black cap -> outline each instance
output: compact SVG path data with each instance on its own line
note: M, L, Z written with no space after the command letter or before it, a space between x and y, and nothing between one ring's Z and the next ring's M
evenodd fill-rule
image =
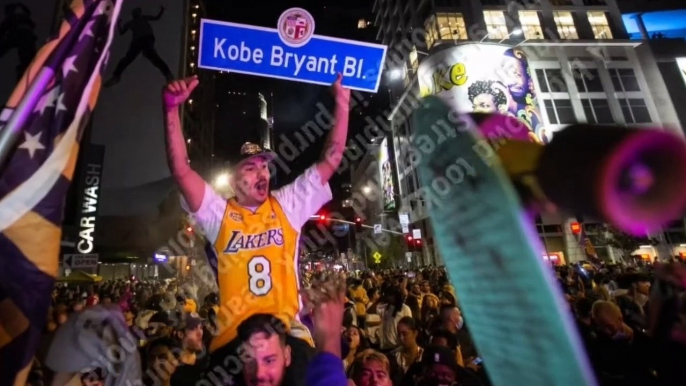
M231 165L234 168L246 161L254 157L261 157L265 158L267 162L271 162L272 160L276 158L276 154L268 149L264 149L260 146L254 143L246 142L241 147L239 155L232 160Z
M422 355L422 364L425 366L436 364L439 364L447 366L457 372L459 371L459 366L456 357L456 353L447 347L434 345L426 348Z
M181 318L178 327L180 330L195 329L196 327L204 323L204 319L200 317L200 315L196 313L185 313Z
M164 311L161 311L156 313L149 319L148 323L160 323L164 324L170 327L173 323L168 312Z

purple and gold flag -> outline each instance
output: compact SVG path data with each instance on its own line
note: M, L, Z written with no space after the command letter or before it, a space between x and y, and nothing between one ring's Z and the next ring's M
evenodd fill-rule
M24 385L35 350L46 322L53 288L57 272L65 196L71 183L79 149L79 142L98 98L118 15L123 0L73 0L71 7L55 36L39 51L11 96L0 116L0 131L14 114L28 114L17 144L0 177L0 364L0 384ZM29 86L42 77L50 81L32 94Z

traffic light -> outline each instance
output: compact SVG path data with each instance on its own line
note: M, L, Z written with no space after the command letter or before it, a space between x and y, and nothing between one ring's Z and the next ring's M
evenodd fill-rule
M422 250L422 240L420 239L416 239L415 238L414 243L415 250L420 251Z
M322 214L319 217L320 222L322 222L326 221L326 215Z
M574 222L570 224L570 226L571 230L574 235L579 235L581 232L581 224L577 222Z
M362 220L360 217L356 217L355 220L355 228L357 232L362 232L363 230Z
M407 237L406 235L406 240L408 251L412 252L413 250L414 252L415 245L413 237L408 235Z

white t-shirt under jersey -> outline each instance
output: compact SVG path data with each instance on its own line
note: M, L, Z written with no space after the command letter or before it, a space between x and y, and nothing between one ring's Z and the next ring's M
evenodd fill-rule
M332 193L328 182L322 185L320 176L315 164L308 169L291 183L271 193L280 204L290 224L294 229L298 230L325 204L332 199ZM214 244L218 236L226 209L227 201L214 191L209 184L206 184L203 200L199 209L194 213L190 211L187 204L182 197L181 201L183 209L191 214L202 230L209 241Z

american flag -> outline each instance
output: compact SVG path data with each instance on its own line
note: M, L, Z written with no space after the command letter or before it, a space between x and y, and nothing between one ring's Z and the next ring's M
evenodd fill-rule
M0 114L0 131L14 114L29 113L14 151L0 174L0 265L0 368L0 384L24 385L36 347L46 322L51 300L51 294L58 271L58 261L65 196L72 179L79 150L79 142L97 101L116 22L123 0L73 0L59 30L37 54ZM52 74L47 86L32 95L29 85L44 74Z

